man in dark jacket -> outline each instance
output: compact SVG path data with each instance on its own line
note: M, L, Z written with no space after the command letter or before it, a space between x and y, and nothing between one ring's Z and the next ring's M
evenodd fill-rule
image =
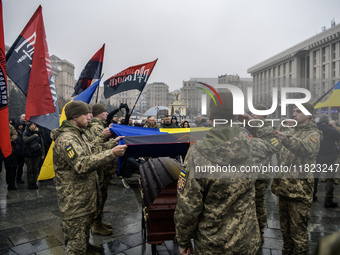
M317 165L323 165L327 165L327 169L329 169L333 163L334 164L337 157L337 152L336 143L339 143L340 137L340 132L333 127L329 124L329 118L327 114L322 114L319 119L317 125L319 129L323 134L323 138L320 144L320 150L316 160ZM327 173L326 194L324 206L326 208L334 207L338 207L338 203L334 202L333 203L334 180L333 172ZM318 178L315 178L313 199L314 201L317 199L316 194L317 194ZM333 178L328 178L332 176Z
M161 124L161 128L177 128L179 127L175 125L177 124L172 123L171 117L170 115L166 115L164 118L164 123Z

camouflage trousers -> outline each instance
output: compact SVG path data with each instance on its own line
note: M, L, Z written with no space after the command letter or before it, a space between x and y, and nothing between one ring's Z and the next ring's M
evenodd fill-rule
M63 220L62 227L65 241L66 251L66 255L77 255L86 254L87 249L88 249L90 233L90 229L93 223L94 213L68 220Z
M260 231L261 237L262 242L263 242L263 238L264 230L267 224L267 213L265 199L265 193L269 179L257 179L255 183L255 197L256 213Z
M107 175L104 175L104 173L99 171L98 172L98 176L99 186L98 197L99 195L97 207L94 219L94 223L96 224L100 224L102 222L104 206L107 199L108 193L108 183L109 179Z
M310 216L311 204L307 204L300 201L280 196L279 199L279 204L280 224L284 242L282 251L282 255L295 255L299 254L309 255L309 236L307 227Z

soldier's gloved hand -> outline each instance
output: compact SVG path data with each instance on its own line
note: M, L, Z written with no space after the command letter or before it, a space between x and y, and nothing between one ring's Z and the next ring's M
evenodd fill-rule
M125 104L121 103L119 107L119 110L123 108L125 108Z
M127 145L117 145L119 146L114 146L116 147L112 148L112 153L117 157L122 156L124 155L127 148Z

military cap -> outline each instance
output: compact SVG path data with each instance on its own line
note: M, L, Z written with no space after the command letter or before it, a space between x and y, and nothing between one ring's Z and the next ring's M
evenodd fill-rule
M92 107L92 112L93 116L96 116L102 113L102 112L106 112L107 111L106 107L102 104L94 104Z
M69 103L68 103L65 108L65 113L67 120L69 120L80 116L88 113L89 111L87 104L81 101L73 101Z

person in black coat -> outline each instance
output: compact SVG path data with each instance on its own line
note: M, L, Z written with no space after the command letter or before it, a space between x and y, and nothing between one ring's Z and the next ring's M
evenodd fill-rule
M16 182L22 184L24 184L24 181L22 179L24 163L25 163L24 150L23 134L24 130L24 123L20 121L17 121L15 127L16 130L18 134L18 138L15 143L15 148L14 153L16 156L17 161L16 178Z
M329 123L329 118L327 114L322 114L319 119L317 125L319 129L323 133L323 137L320 144L320 148L319 153L316 159L317 166L320 165L322 169L324 167L321 165L327 165L328 170L334 163L337 158L337 147L336 143L339 143L340 139L340 132L333 127ZM334 202L333 201L334 181L334 177L329 179L335 171L327 173L326 194L324 206L325 208L334 207L338 207L338 203ZM314 182L314 192L313 201L317 200L316 193L317 195L318 177L316 174Z
M41 162L44 158L45 154L45 151L43 137L38 128L36 124L32 122L28 122L25 130L23 134L24 148L25 162L27 166L27 175L28 189L39 189L36 183L37 181L40 170Z

